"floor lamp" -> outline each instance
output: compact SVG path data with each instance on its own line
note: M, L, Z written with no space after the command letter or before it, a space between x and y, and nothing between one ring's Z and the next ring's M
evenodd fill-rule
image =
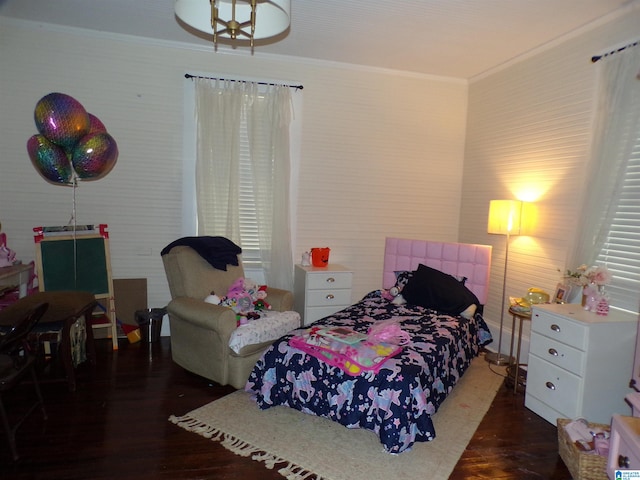
M498 345L498 352L488 352L485 356L486 361L496 365L506 365L511 363L512 359L510 356L503 355L501 349L504 319L508 257L510 238L513 235L520 235L521 223L521 217L523 206L523 202L518 200L491 200L489 211L487 232L491 234L506 235L506 240L504 266L502 293L502 302L500 308L500 323Z

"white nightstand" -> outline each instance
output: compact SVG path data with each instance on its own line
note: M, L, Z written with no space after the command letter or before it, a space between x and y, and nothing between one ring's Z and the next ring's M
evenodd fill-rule
M303 326L336 312L351 305L352 271L344 266L336 264L330 264L326 267L317 267L296 265L294 277L294 309L301 314Z
M605 317L585 310L578 304L545 304L533 306L525 406L555 425L557 418L573 419L581 416L591 422L609 424L614 413L628 412L629 408L624 401L625 395L630 392L629 383L632 372L637 316L613 310Z

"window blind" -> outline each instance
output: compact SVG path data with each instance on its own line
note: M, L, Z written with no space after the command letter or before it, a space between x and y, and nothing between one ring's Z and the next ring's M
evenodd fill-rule
M610 216L612 220L606 240L596 258L597 263L606 265L613 275L613 282L605 288L612 304L631 311L638 311L640 304L640 134L635 123L628 119L625 135L634 135L635 142L626 163L624 180L618 193L618 198L613 207L616 211ZM640 88L639 93L633 97L633 111L640 111Z

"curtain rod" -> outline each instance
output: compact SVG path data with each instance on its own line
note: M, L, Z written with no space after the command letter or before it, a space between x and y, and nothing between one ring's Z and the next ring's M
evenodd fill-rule
M592 63L595 63L603 58L614 54L622 51L628 48L631 48L640 45L640 40L639 40L632 43L626 45L615 50L610 51L601 55L592 56L591 59Z
M234 79L229 79L214 77L209 77L203 76L193 75L186 73L184 78L190 79L194 78L214 80L218 80L236 82L251 82L251 81L240 80ZM283 84L264 82L252 82L261 85L278 86L284 86L298 90L302 90L304 88L303 85L295 85Z

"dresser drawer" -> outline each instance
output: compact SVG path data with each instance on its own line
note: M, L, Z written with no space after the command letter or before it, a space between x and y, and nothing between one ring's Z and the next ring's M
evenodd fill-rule
M352 284L352 272L332 272L320 273L314 272L313 274L309 274L307 280L307 290L326 289L350 289Z
M584 375L584 369L586 353L582 351L547 337L538 333L533 332L531 335L530 346L530 353L535 355L549 362L581 377Z
M351 301L351 290L347 289L333 289L329 290L309 290L307 293L307 302L306 304L307 308L319 306L332 306L330 305L345 306L350 305Z
M610 447L607 465L607 472L611 479L615 478L615 470L640 470L640 418L622 416L617 414L612 416Z
M588 329L584 324L575 322L564 318L534 309L532 320L532 331L536 332L560 342L584 351L586 349L588 334Z
M582 391L582 382L581 378L534 355L529 355L526 395L534 397L555 410L561 412L564 418L577 418L579 410Z

